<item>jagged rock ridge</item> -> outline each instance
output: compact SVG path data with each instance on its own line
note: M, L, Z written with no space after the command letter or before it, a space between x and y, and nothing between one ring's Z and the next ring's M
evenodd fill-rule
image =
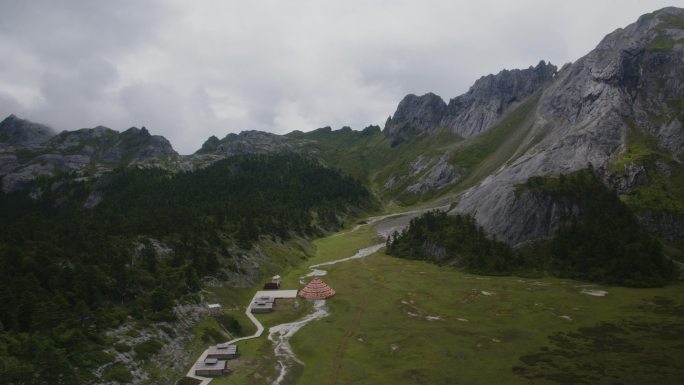
M55 135L54 131L50 127L40 124L35 123L19 118L12 114L0 122L0 143L5 143L9 145L19 145L23 146L38 145L45 142Z
M436 129L442 127L463 137L469 137L482 133L495 124L516 105L541 89L555 76L557 67L542 61L537 66L526 69L504 70L495 75L487 75L477 80L468 92L450 100L448 105L437 95L430 93L420 96L409 94L402 100L393 116L386 121L385 130L386 135L396 140L407 133L432 132Z
M267 153L283 151L290 151L294 148L291 140L285 136L259 131L252 130L248 131L243 131L238 134L232 133L220 140L214 136L209 138L195 154L212 154L224 156L230 156L243 154L262 153Z
M529 240L551 236L559 223L555 216L559 208L551 204L540 204L539 198L526 193L518 196L514 193L515 185L522 183L532 176L557 175L592 166L607 180L619 180L624 183L625 178L615 178L611 165L629 149L628 137L633 130L642 130L657 139L658 151L664 152L678 164L683 154L684 134L680 102L684 99L684 67L681 63L684 52L684 9L667 8L642 17L637 22L610 34L591 52L574 63L564 67L544 90L535 113L533 127L529 135L537 141L528 140L529 149L511 163L466 193L454 211L472 213L487 230L514 246ZM635 166L627 164L624 172L630 172L628 168Z
M12 115L0 123L0 131L5 135L0 138L5 142L0 144L0 174L3 192L10 192L27 187L35 179L42 176L52 176L58 173L74 174L84 176L89 173L95 175L119 166L134 165L150 166L179 156L164 137L152 135L144 128L133 127L123 132L119 132L102 126L72 131L64 131L56 135L47 127Z

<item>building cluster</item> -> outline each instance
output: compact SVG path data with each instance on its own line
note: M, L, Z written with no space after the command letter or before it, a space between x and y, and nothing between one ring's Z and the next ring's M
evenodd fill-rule
M237 359L237 345L230 345L225 343L212 346L208 349L204 359L196 363L195 368L195 375L200 376L218 376L229 373L229 368L226 360Z
M251 304L249 309L251 313L266 313L273 312L276 302L276 298L294 298L297 296L311 300L317 300L328 299L336 294L335 290L329 286L319 278L315 278L299 291L295 290L280 290L281 277L277 274L264 287L264 291L257 292ZM219 376L229 373L228 360L237 359L237 345L233 345L226 343L210 346L200 360L194 365L194 372L196 376L210 377ZM207 305L209 314L216 316L222 314L221 304L212 303Z
M266 313L274 311L274 306L276 302L276 298L268 296L260 296L255 298L251 305L251 313Z

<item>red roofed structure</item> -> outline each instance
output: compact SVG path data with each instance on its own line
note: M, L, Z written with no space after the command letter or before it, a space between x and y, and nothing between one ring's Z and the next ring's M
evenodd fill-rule
M302 289L298 292L298 296L307 299L326 299L331 297L337 293L319 278L315 278L310 282Z

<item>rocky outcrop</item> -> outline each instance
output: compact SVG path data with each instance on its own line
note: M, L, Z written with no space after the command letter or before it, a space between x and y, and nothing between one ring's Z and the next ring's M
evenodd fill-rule
M524 69L504 70L495 75L488 75L477 80L467 93L450 100L445 115L440 124L464 138L480 134L496 124L504 115L521 102L544 87L555 75L557 67L549 63L542 61L537 66Z
M520 245L530 240L549 238L555 234L559 227L573 218L581 216L580 204L566 197L560 197L540 191L525 191L517 194L513 191L507 191L503 197L507 205L483 207L481 211L477 213L481 216L502 215L498 220L487 222L488 230L497 235L497 239L512 245Z
M438 128L444 128L463 137L470 137L481 133L498 123L501 118L521 102L540 90L552 80L556 73L557 67L542 61L537 66L526 69L504 70L495 75L488 75L477 80L468 92L450 100L448 105L437 95L430 93L421 96L407 95L399 104L395 113L387 120L384 131L394 145L404 140L410 135L425 132L432 132Z
M430 191L437 191L443 188L458 182L462 179L465 174L465 169L454 167L447 162L447 156L442 156L431 166L429 170L422 174L414 183L407 187L406 191L410 193L424 193Z
M599 170L600 175L602 175L605 184L612 187L618 194L625 194L630 192L634 188L640 186L645 186L651 184L651 179L644 164L639 162L626 164L622 172L618 173L603 169Z
M165 137L151 135L145 127L141 128L132 127L121 133L106 127L100 126L90 129L82 129L74 131L64 131L48 142L47 148L60 152L77 152L91 157L100 163L111 164L117 164L123 161L138 163L153 162L177 156L176 152Z
M610 34L590 53L572 64L564 66L544 90L539 101L532 127L519 157L468 191L454 211L474 214L479 223L492 234L514 245L542 236L545 231L537 231L516 216L548 218L548 205L526 204L517 198L514 192L515 186L534 176L549 176L581 169L591 165L598 169L610 169L609 163L628 148L627 137L629 130L638 127L658 138L659 151L669 152L675 158L680 158L684 141L677 101L684 99L684 68L681 64L684 53L684 30L680 27L684 17L684 9L668 8L646 16L633 24ZM644 173L632 167L626 170L627 175L624 184L647 183ZM654 44L664 39L672 43L664 49L654 49ZM542 224L544 229L553 229L556 225L555 219Z
M124 365L132 376L130 383L134 385L146 383L173 383L174 379L184 374L198 353L197 349L190 349L189 345L195 338L193 330L201 318L208 315L206 303L183 303L174 306L173 312L177 320L172 322L158 322L148 323L144 325L131 321L126 322L117 328L106 331L105 335L112 341L114 346L127 347L119 351L112 347L105 351L114 357L114 361L101 366L95 370L93 374L98 379L91 383L106 385L113 383L102 378L104 373L111 365ZM145 360L136 357L135 346L142 344L150 341L158 341L162 345L159 351ZM156 373L154 381L149 377L152 372Z
M684 240L684 217L676 215L667 211L662 210L658 211L650 210L643 210L636 213L637 218L640 224L649 232L669 241Z
M395 113L387 120L384 130L385 135L394 139L394 144L400 142L405 136L422 132L431 132L438 127L445 115L447 106L443 100L432 92L421 96L417 96L412 94L405 96L399 104Z
M3 191L10 192L28 187L37 178L43 176L49 177L58 174L66 174L78 177L89 176L96 176L115 167L130 165L151 166L155 165L160 166L171 160L177 159L178 155L164 137L151 135L144 127L140 129L133 127L121 133L103 126L72 131L65 131L53 136L47 127L17 118L12 115L3 121L4 133L13 140L0 148L0 174ZM92 200L89 205L96 204L98 200Z
M245 154L274 153L272 152L292 151L295 147L292 140L286 136L278 135L266 132L258 131L244 131L237 134L231 133L219 141L215 136L210 137L196 154L212 154L224 156L224 157Z
M55 135L54 131L50 127L19 118L13 114L0 122L0 143L7 143L11 145L24 146L28 146L39 145L45 142Z

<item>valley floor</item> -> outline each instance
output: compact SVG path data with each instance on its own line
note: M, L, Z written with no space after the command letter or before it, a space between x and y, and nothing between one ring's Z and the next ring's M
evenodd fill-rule
M402 260L385 255L382 250L368 257L326 267L328 273L323 279L338 292L327 304L329 315L302 328L290 340L294 353L305 365L295 365L285 379L284 384L506 384L647 383L678 384L684 376L684 290L681 284L655 289L636 289L602 286L564 279L476 276L418 261ZM299 277L309 272L308 266L353 255L358 249L379 243L375 224L315 241L316 257L283 274L283 288L300 288ZM271 384L277 375L273 346L264 333L261 338L239 343L241 356L233 365L234 373L214 380L211 384ZM275 313L257 316L266 328L299 319L312 311L312 304L300 299L279 307Z

